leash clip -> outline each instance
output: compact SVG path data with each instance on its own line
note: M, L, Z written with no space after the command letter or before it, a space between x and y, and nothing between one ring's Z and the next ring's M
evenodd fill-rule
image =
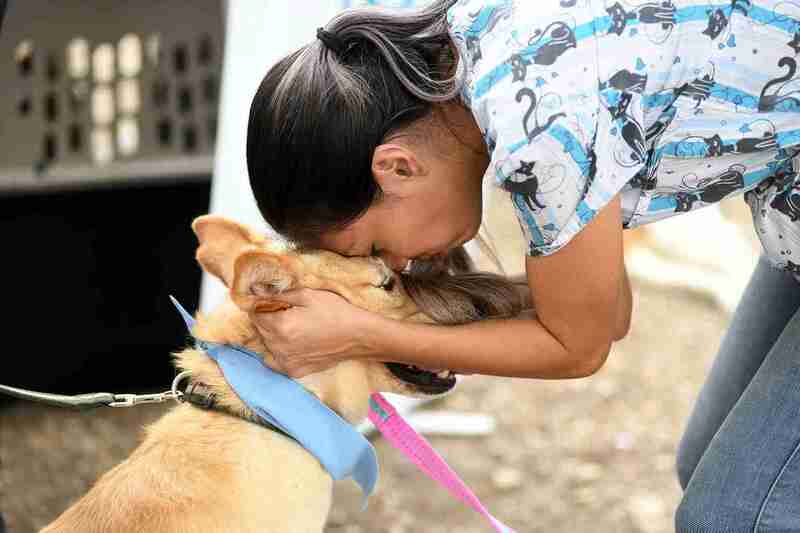
M180 383L192 373L188 371L184 371L177 375L172 383L171 390L160 393L150 394L114 394L111 402L107 404L110 407L132 407L137 405L155 403L163 403L170 400L174 400L182 403L184 394L179 388Z
M162 403L176 398L171 391L154 394L114 394L114 401L108 404L109 407L131 407L142 404L157 403Z

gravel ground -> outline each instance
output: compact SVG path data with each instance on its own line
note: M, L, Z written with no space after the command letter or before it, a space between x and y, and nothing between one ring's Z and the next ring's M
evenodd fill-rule
M729 318L708 299L696 293L634 283L635 313L630 337L616 344L606 366L595 376L579 380L556 382L475 377L464 380L458 390L429 408L487 413L496 417L497 431L486 437L431 437L431 442L474 490L494 514L520 532L672 532L672 514L681 494L674 475L674 455L683 425ZM141 428L165 412L162 406L77 413L27 405L14 405L0 411L0 505L11 533L31 533L51 520L88 489L98 476L128 455L138 442ZM451 500L448 494L417 471L379 437L374 439L383 468L380 485L366 512L359 512L359 493L352 482L339 483L326 533L490 531L473 512Z

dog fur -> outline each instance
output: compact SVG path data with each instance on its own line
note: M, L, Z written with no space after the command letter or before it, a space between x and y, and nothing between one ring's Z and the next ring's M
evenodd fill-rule
M91 490L42 531L46 533L124 533L321 532L331 505L332 479L315 458L291 439L229 414L203 410L190 405L178 405L147 429L143 443L126 460L101 477ZM207 316L200 316L193 332L198 339L240 345L264 355L266 365L275 365L252 323L250 313L277 310L285 306L274 298L285 289L301 287L331 290L358 306L399 320L433 321L420 311L399 281L386 291L385 280L394 274L375 258L345 258L323 250L299 253L267 239L230 220L215 216L202 216L192 226L200 242L196 256L203 269L221 279L230 290L230 298ZM378 391L420 396L418 389L394 376L383 363L370 361L346 361L328 370L299 379L306 388L350 423L356 424L366 416L369 394ZM245 417L253 416L226 383L216 363L200 350L188 349L176 354L176 367L193 372L193 378L206 384L217 394L218 402Z

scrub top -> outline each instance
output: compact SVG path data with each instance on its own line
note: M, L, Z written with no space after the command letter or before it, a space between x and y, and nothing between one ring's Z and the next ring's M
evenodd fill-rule
M650 1L582 0L460 0L448 10L449 30L467 70L461 97L472 111L492 156L487 175L510 193L531 255L550 255L565 245L616 195L621 195L624 228L634 227L705 206L742 193L751 208L756 230L773 265L800 274L800 184L794 156L800 152L800 77L797 72L800 47L800 3L778 0L672 0Z

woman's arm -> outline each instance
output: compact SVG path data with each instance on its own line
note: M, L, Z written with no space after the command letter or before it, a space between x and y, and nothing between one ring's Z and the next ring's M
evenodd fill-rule
M530 291L527 280L527 274L518 274L520 275L508 276L507 280L514 284L515 288L519 294L522 302L522 306L523 310L529 310L533 308L532 304Z
M619 306L617 313L618 320L615 330L614 340L620 340L626 336L629 331L630 327L632 311L632 294L629 280L624 262L624 257L621 257L623 273L623 281L620 287ZM507 277L507 279L514 284L519 293L523 303L523 312L520 316L535 318L535 311L532 305L532 299L527 281L527 273Z
M581 377L592 374L603 365L613 342L626 334L630 323L631 295L623 258L620 202L616 197L566 246L550 256L526 259L527 277L536 317L512 320L492 320L460 326L447 326L400 323L376 316L365 331L364 342L371 343L368 349L374 359L386 358L433 369L447 368L456 371L514 377L557 378Z
M592 374L603 365L613 341L625 335L630 319L630 290L627 284L622 253L622 232L619 200L615 199L567 244L553 255L526 259L527 283L535 313L514 319L485 321L459 326L430 325L392 320L359 308L330 292L304 289L283 293L280 298L293 307L280 313L254 314L254 321L280 367L293 378L327 369L342 360L359 358L413 364L425 368L514 377L557 378L582 377Z
M534 318L519 319L493 320L458 326L442 326L391 321L378 316L369 336L372 353L378 354L373 359L384 361L395 361L433 369L449 369L462 374L480 374L512 377L553 379L583 377L589 375L595 371L590 362L600 357L582 359L573 355Z
M617 322L615 331L614 340L620 340L628 334L630 328L632 312L632 293L629 278L624 263L624 256L623 258L622 269L623 275L619 298L619 307L617 313Z

